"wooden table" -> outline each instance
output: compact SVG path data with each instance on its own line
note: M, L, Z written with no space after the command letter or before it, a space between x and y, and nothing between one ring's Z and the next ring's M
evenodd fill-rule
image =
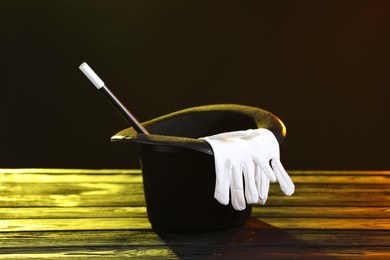
M251 217L244 226L223 231L204 233L188 233L155 231L151 228L147 218L143 195L142 178L139 170L94 170L72 169L0 169L0 259L16 259L119 258L175 259L180 258L198 259L211 258L269 259L276 258L339 258L390 259L390 171L289 171L296 186L296 192L291 198L282 195L277 184L273 184L267 205L255 207Z

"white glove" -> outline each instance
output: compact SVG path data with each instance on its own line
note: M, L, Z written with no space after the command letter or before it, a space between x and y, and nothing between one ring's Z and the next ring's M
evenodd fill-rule
M279 149L279 145L275 137L272 132L266 129L255 129L257 130L237 131L224 133L201 138L209 143L213 150L215 163L216 177L215 191L214 196L221 204L226 205L229 203L229 190L230 190L232 205L237 210L244 210L246 206L246 201L248 204L259 203L264 204L267 200L270 182L275 182L277 179L284 194L289 196L294 193L295 187L280 161ZM243 178L245 182L245 192L244 187Z

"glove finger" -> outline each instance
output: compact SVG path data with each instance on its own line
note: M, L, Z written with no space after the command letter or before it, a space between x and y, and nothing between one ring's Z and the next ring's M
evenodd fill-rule
M259 195L258 192L255 181L255 171L254 166L255 168L254 162L250 161L242 165L242 171L244 175L245 187L245 197L248 204L250 204L257 203Z
M259 196L258 199L260 198L261 186L261 173L260 166L257 164L255 164L255 178L256 186L258 193Z
M263 205L264 205L268 197L269 190L270 186L270 181L268 177L263 173L261 171L260 176L260 182L259 203Z
M231 169L231 165L230 161L228 161L223 163L217 164L216 162L216 180L215 184L214 197L217 201L223 205L227 205L229 202L229 195L231 172L230 167Z
M256 163L260 166L261 170L262 173L266 174L269 179L271 182L275 182L276 180L277 179L275 174L269 163L269 160L264 157L262 158L254 158L255 163Z
M290 177L279 160L272 160L271 163L278 180L279 184L281 189L285 195L289 196L293 194L295 190L295 186L292 181Z
M235 209L240 211L245 209L246 207L246 203L244 193L243 178L241 170L241 167L237 167L236 165L232 165L231 170L231 184L230 182L231 198L232 204L234 208Z

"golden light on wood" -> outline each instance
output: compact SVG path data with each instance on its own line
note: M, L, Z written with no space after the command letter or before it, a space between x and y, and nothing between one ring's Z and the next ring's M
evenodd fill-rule
M152 228L148 220L143 193L141 170L28 169L0 169L0 258L22 259L39 258L58 258L70 255L76 258L87 257L94 258L103 256L116 258L127 257L139 258L144 257L177 259L188 254L207 257L209 253L227 256L262 256L266 254L271 257L291 255L312 258L318 255L340 257L359 257L363 255L375 259L388 259L390 255L389 249L390 221L390 196L388 192L390 185L390 171L288 171L297 187L296 192L291 198L282 195L277 185L271 185L269 200L265 206L254 206L252 216L244 227L205 234L185 234L176 233L165 236ZM330 251L322 251L323 247Z

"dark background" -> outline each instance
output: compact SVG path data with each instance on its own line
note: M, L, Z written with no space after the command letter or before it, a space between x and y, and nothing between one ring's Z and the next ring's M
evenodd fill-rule
M140 1L69 1L35 1L1 0L0 5L1 52L0 123L0 167L138 168L138 155L136 145L109 142L110 136L128 125L79 70L78 66L85 61L91 66L139 119L145 121L170 112L194 106L219 103L234 103L255 106L271 111L283 120L287 127L287 138L281 148L283 165L288 169L389 169L389 60L390 1Z

